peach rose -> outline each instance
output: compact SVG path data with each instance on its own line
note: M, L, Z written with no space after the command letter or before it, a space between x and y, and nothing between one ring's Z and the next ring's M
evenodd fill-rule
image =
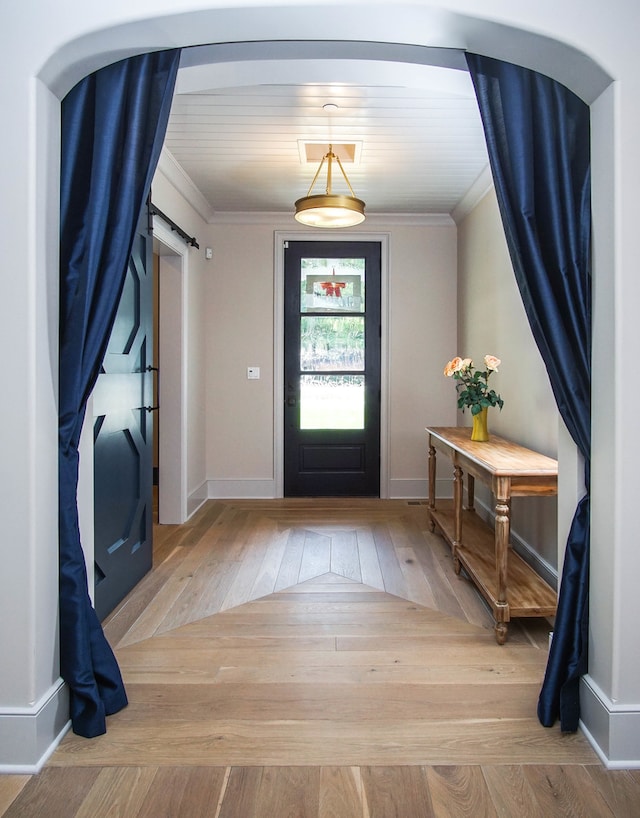
M491 371L498 371L498 368L501 363L500 359L494 356L490 355L486 355L484 359L484 363L486 368Z
M450 377L456 372L460 370L463 362L461 358L456 356L452 360L448 362L444 369L444 376Z
M473 367L473 362L471 358L466 358L462 360L460 367L461 370L465 370Z

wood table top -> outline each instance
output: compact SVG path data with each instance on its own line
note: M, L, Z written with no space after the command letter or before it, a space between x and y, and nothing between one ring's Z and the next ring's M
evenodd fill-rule
M428 427L426 430L429 435L439 439L449 447L463 455L491 474L498 476L531 476L550 477L557 476L558 464L556 460L512 442L492 433L488 442L475 442L470 440L471 427Z

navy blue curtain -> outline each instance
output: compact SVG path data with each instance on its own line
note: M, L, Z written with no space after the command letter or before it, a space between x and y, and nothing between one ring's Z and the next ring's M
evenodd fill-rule
M166 130L180 54L178 50L141 55L113 64L83 79L62 101L59 398L59 567L61 675L70 688L70 713L74 732L89 738L106 732L106 717L127 706L127 698L118 665L90 601L85 563L80 540L77 509L78 445L88 399L102 364L121 293L138 219L147 198Z
M576 731L579 719L579 679L587 670L589 540L590 408L591 380L591 311L590 114L588 106L561 84L534 71L478 55L466 55L478 99L501 216L515 275L535 341L539 347L562 418L585 460L585 494L577 506L567 543L552 645L538 705L538 717L543 725L552 726L559 717L562 731Z

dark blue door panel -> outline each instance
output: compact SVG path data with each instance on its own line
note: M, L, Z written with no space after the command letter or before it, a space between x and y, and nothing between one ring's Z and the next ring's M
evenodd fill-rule
M94 419L94 517L95 539L95 608L100 619L104 619L149 570L152 564L152 440L153 436L152 387L152 306L153 288L152 265L152 243L145 215L136 238L116 319L103 365L93 395Z

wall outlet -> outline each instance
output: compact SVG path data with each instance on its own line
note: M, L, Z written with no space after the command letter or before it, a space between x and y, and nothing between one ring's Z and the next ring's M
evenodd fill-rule
M254 366L249 366L247 369L247 379L260 379L260 367Z

